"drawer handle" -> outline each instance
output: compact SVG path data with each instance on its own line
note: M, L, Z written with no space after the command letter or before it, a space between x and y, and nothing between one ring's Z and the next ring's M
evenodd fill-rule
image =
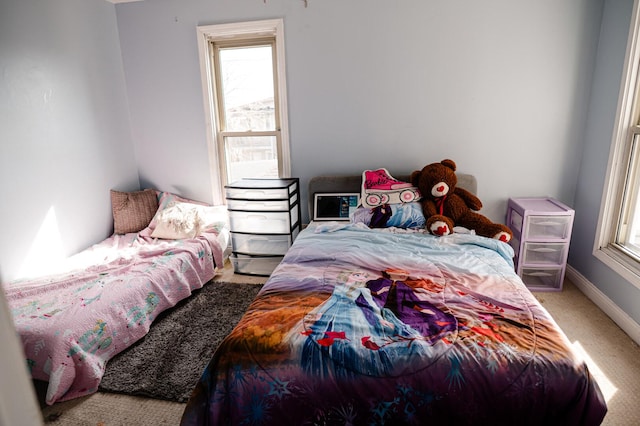
M563 222L547 221L544 221L540 222L535 222L534 225L538 225L538 226L542 225L547 226L555 226L562 225L565 223Z
M525 275L537 277L547 277L552 276L552 274L543 272L534 272L530 273L525 273Z
M557 252L558 250L550 248L537 248L531 250L537 252L542 253L550 253Z

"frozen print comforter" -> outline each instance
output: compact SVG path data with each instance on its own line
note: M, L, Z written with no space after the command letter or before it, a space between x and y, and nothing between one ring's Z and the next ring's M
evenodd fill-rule
M455 234L440 238L417 232L396 233L385 230L372 230L363 226L328 224L309 227L302 232L233 331L218 348L193 393L182 418L182 425L266 424L281 425L326 424L372 425L390 424L493 425L599 425L607 411L602 394L583 361L574 356L568 339L514 272L511 247L499 241L473 235Z

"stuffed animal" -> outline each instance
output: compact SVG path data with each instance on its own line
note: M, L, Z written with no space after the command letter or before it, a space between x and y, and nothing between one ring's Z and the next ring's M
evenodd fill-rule
M439 236L452 234L454 226L461 226L474 231L478 235L494 238L508 243L513 235L511 230L503 224L494 223L484 216L476 212L481 209L482 203L474 194L462 188L457 188L456 163L448 158L440 162L427 165L421 170L411 173L411 183L418 188L423 197L421 203L426 222L425 227L430 233Z

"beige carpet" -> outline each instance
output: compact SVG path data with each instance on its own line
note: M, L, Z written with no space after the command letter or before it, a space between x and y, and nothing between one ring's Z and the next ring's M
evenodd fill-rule
M539 300L553 316L579 351L583 351L592 372L598 381L608 403L609 411L602 425L619 426L640 425L640 349L634 342L571 283L565 280L564 291L555 293L535 293ZM90 396L56 404L42 410L46 425L101 426L139 426L178 425L186 404L106 393L98 393ZM222 281L263 283L265 278L236 275L228 264L217 279Z

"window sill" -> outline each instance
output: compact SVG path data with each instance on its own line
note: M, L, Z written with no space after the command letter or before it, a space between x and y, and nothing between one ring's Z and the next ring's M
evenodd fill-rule
M640 263L626 254L622 251L612 246L604 247L594 250L594 256L618 274L637 288L640 289Z

